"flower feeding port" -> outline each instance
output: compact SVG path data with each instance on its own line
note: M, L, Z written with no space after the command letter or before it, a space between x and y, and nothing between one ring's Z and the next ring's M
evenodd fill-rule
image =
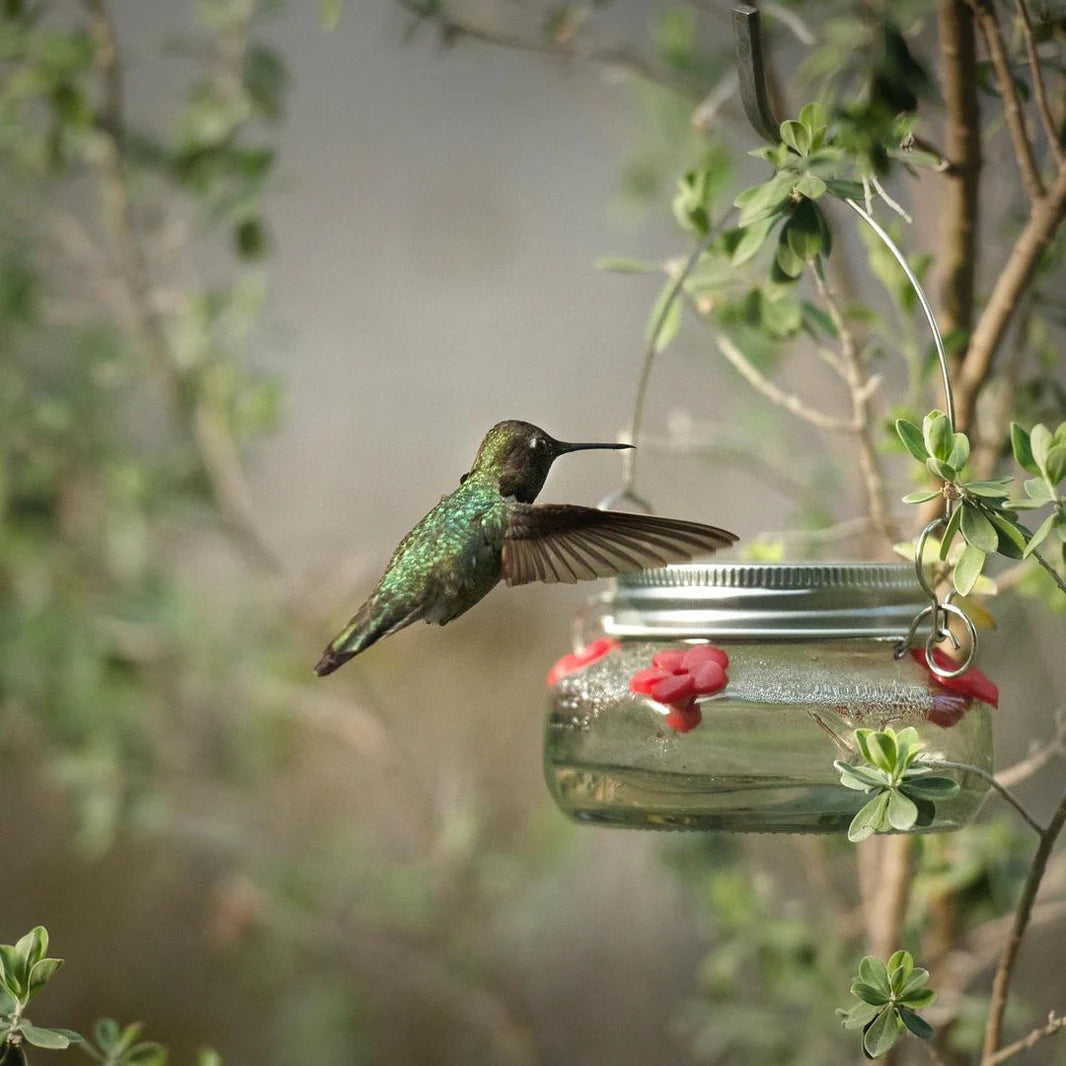
M991 784L993 714L999 691L976 667L977 629L951 592L942 600L925 572L925 547L931 535L959 521L958 504L945 492L943 513L927 524L917 539L913 564L852 563L679 565L620 578L577 617L573 652L557 662L549 678L550 702L544 747L548 786L561 809L578 820L633 827L799 832L844 832L857 841L872 833L958 829L972 819ZM739 5L733 12L740 95L748 120L760 136L777 143L779 127L769 108L756 9ZM928 299L900 249L867 209L851 197L843 200L888 249L912 286L934 339L945 396L942 431L956 440L955 408L945 347ZM629 459L622 488L600 504L648 507L635 492L633 459ZM631 440L637 437L649 362L638 390Z

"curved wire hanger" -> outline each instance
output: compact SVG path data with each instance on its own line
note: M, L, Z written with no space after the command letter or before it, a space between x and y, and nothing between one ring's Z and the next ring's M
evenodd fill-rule
M954 590L943 603L926 577L924 563L924 549L930 533L948 523L955 505L951 499L946 499L944 514L927 524L918 537L915 550L915 570L921 586L932 602L916 616L907 635L896 649L895 656L901 658L912 645L919 627L930 617L932 624L925 645L927 664L932 672L945 679L959 676L970 667L977 653L978 635L973 622L954 601ZM779 143L779 124L773 114L768 95L759 14L757 9L747 4L738 4L733 9L732 18L739 87L744 112L755 132L771 143ZM955 433L955 405L946 352L940 331L927 296L901 250L874 217L852 198L844 201L869 226L892 254L915 292L933 337L941 373L946 413L952 432ZM956 667L949 670L936 663L932 654L934 646L948 639L957 651L961 644L944 622L948 614L957 617L965 626L969 639L967 649Z

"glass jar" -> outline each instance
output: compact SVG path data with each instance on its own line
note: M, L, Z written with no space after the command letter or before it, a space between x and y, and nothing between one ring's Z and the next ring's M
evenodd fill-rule
M927 601L910 566L854 564L800 565L686 564L624 577L579 617L574 641L589 650L561 659L551 678L544 765L550 791L564 812L582 821L633 827L795 832L842 832L871 795L843 787L833 760L860 762L852 736L855 728L915 727L929 756L992 770L991 708L987 689L960 681L942 682L926 667L922 651L895 658L893 651ZM713 695L690 698L687 717L673 707L631 690L634 675L650 667L656 654L712 641L729 655L727 683ZM989 785L978 774L942 770L962 785L957 795L938 801L930 830L956 829L972 819Z

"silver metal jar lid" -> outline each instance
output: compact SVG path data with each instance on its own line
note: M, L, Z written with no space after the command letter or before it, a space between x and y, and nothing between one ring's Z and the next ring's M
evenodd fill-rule
M605 634L618 637L714 637L786 640L849 638L901 639L929 600L916 580L914 567L907 564L828 563L824 564L683 564L619 577L612 592L603 599L601 622Z

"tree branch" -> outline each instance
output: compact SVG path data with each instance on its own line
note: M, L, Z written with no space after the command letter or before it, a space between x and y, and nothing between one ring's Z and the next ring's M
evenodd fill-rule
M994 976L982 1058L982 1066L991 1066L999 1049L1011 978L1037 893L1055 843L1066 821L1066 794L1064 794L1047 827L1043 832L1028 875L1022 890L1006 945Z
M1044 835L1045 829L999 779L978 766L935 758L926 760L919 760L923 765L961 770L979 776L989 784L1004 800L1010 804L1038 835Z
M982 164L976 50L973 16L965 0L943 0L938 7L938 40L946 117L944 155L947 161L945 200L939 246L942 251L941 302L943 309L941 325L945 333L969 332L972 327L979 213L979 183Z
M1057 728L1055 736L1027 757L996 774L996 780L1005 787L1013 787L1037 773L1054 758L1066 756L1066 715L1061 708L1057 716Z
M623 70L643 80L666 87L684 97L696 100L698 95L665 72L657 69L641 56L624 47L601 47L583 44L572 39L535 40L504 32L499 32L451 18L440 5L430 0L395 0L398 5L417 19L436 23L442 44L449 45L463 37L480 42L519 51L559 58L583 61L608 69Z
M986 1061L986 1066L996 1066L1019 1053L1032 1048L1043 1039L1060 1031L1066 1027L1066 1017L1058 1017L1051 1011L1047 1024L1035 1029L1022 1039L1002 1049Z
M987 375L993 359L1025 289L1029 285L1044 250L1055 234L1066 213L1066 165L1059 170L1045 197L1033 205L1029 219L998 276L981 316L975 328L964 360L955 382L956 408L958 428L967 429L973 414L977 394Z
M1032 147L1025 125L1025 117L1021 107L995 10L990 0L974 0L974 10L993 69L1000 94L1004 104L1004 116L1012 140L1014 151L1027 197L1032 204L1044 196L1044 188L1035 163Z
M1051 112L1032 27L1029 11L1025 0L1016 0L1016 6L1022 26L1028 61L1030 68L1034 99L1041 119L1050 148L1059 167L1066 164L1066 151L1060 139L1057 126Z
M753 365L728 336L716 331L714 339L715 343L721 353L749 384L771 402L802 420L823 430L834 432L856 432L854 421L841 419L809 406L798 396L783 390L767 378Z

